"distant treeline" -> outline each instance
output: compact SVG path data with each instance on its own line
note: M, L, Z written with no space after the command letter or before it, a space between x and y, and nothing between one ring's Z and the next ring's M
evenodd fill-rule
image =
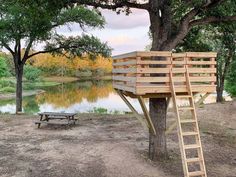
M112 70L112 62L111 58L105 58L101 56L97 56L93 58L91 58L86 55L81 57L69 58L65 56L54 56L50 54L40 54L31 59L27 62L27 65L31 65L30 66L40 70L41 75L46 76L66 76L83 77L102 76L110 74ZM10 75L14 75L14 66L13 61L11 58L11 56L1 51L0 56L0 77L2 77Z

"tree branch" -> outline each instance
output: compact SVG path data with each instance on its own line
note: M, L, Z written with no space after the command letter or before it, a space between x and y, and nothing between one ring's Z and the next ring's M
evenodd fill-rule
M52 50L39 51L34 53L30 55L28 55L28 58L26 59L28 59L36 55L40 54L53 52L64 48L65 47L57 47L59 48L50 49Z
M121 0L117 1L110 1L94 0L70 0L69 3L77 3L91 6L98 7L105 9L110 9L114 10L118 8L127 7L141 9L148 9L149 7L149 3L142 4L136 3L132 3L128 1Z
M200 6L194 8L190 11L181 19L177 34L173 36L169 39L163 44L163 49L165 49L169 50L175 48L179 41L183 40L184 38L188 33L192 26L191 20L202 12L208 10L209 10L215 7L221 3L225 1L223 0L208 0L208 1Z
M10 47L9 45L2 41L1 42L4 48L5 47L12 55L13 57L15 53L14 52Z
M211 17L206 17L204 18L191 21L189 25L190 28L197 25L204 25L213 23L217 23L228 22L236 21L236 16L229 16L221 17L209 16Z
M25 63L29 57L27 56L29 56L29 52L32 46L34 39L30 38L29 42L27 46L23 57L22 62Z

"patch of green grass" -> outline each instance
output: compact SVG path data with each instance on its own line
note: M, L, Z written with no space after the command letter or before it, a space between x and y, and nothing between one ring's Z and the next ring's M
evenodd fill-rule
M0 89L0 93L14 93L16 91L15 87L14 87L6 86L8 87L4 87Z
M108 112L109 111L105 108L99 107L98 108L94 107L92 111L93 113L102 114L107 114Z
M31 82L25 82L23 85L24 90L33 90L37 88L51 87L52 86L60 85L60 83L54 82L47 82L41 81L39 82L33 82L35 83Z
M60 83L56 82L48 82L44 81L46 82L42 81L40 82L38 82L34 83L34 86L37 87L47 87L60 85Z
M125 114L121 111L116 110L112 111L108 111L106 108L98 107L94 107L93 109L88 111L88 113L103 114L114 114L118 115L119 114Z

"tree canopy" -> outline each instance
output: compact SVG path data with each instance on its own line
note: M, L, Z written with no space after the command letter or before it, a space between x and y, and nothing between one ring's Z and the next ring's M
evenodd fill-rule
M14 62L17 82L16 91L16 112L22 111L22 81L24 65L29 58L42 53L52 53L58 55L63 55L68 57L73 56L79 56L85 53L92 56L93 55L101 54L105 56L109 56L111 51L107 44L102 42L97 38L86 33L85 29L98 28L102 28L105 22L103 17L94 9L90 9L82 5L69 5L67 0L22 0L0 0L0 47L3 47L11 53ZM66 37L58 33L57 29L65 25L69 26L74 23L79 24L83 31L82 35ZM38 43L44 44L44 48L39 51L32 50L35 45L40 44ZM24 52L22 52L22 48L24 48Z
M25 52L21 62L25 62L29 58L39 53L53 52L59 54L63 54L68 53L74 55L80 55L84 52L91 53L101 53L104 55L110 55L110 50L105 43L100 42L96 37L84 34L76 37L66 37L57 33L56 29L64 25L69 25L73 23L78 23L83 30L85 27L96 28L94 27L102 28L105 22L103 17L96 12L96 10L91 10L83 6L75 6L64 8L64 2L53 0L49 1L43 0L8 0L10 1L1 0L0 15L0 45L10 51L13 56L17 54L20 55L20 49L23 42L25 43ZM43 50L36 53L30 54L30 50L33 46L33 44L37 44L44 41L45 45Z

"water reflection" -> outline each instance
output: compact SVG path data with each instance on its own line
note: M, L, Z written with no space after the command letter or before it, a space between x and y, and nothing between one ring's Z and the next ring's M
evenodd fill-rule
M95 108L103 108L107 109L107 112L117 112L122 113L130 110L128 108L125 104L121 99L115 92L112 87L112 81L81 81L79 82L69 83L60 85L55 87L46 88L46 92L35 96L24 97L23 102L23 110L25 113L34 114L38 112L48 111L63 112L77 112L75 113L84 112L89 112ZM0 100L0 112L5 113L15 113L15 100ZM216 95L212 93L203 103L210 103L215 102ZM141 109L136 99L129 99L134 107L136 107L139 112L141 112ZM181 105L187 104L186 100L181 100ZM228 101L231 99L225 92L225 97ZM200 97L199 93L195 98L197 101ZM146 104L148 104L148 100L146 100Z

